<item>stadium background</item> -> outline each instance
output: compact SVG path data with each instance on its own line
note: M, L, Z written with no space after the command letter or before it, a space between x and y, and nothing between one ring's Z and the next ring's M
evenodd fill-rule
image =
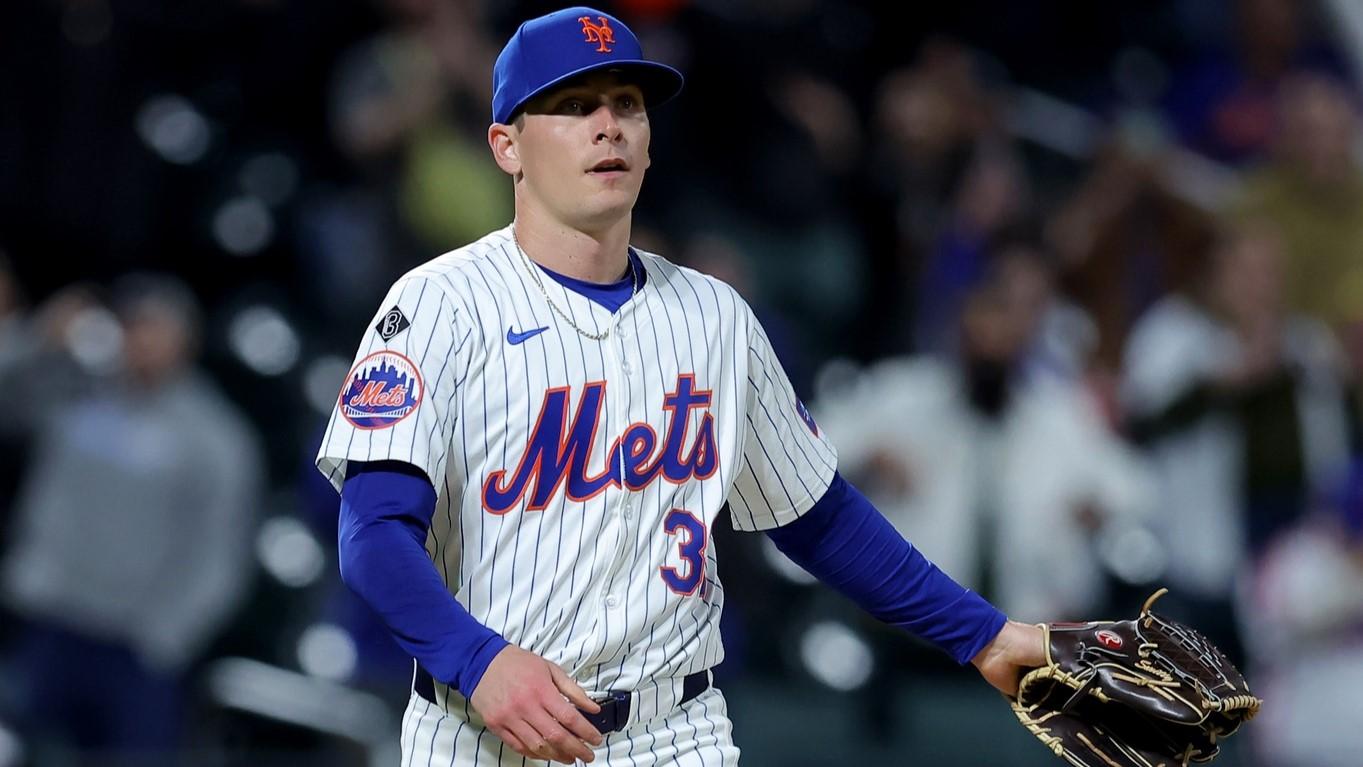
M683 96L653 113L653 163L635 218L637 244L732 281L757 308L815 416L891 405L864 399L863 367L887 360L934 360L978 387L989 384L962 339L969 312L1020 289L1002 267L1020 247L1042 285L1038 307L993 306L995 321L1026 326L1010 368L1039 364L1071 387L1146 475L1158 475L1157 439L1124 405L1130 338L1143 315L1170 295L1201 293L1217 242L1248 227L1280 248L1290 309L1328 326L1340 344L1335 375L1358 454L1358 375L1363 362L1363 179L1356 167L1363 8L1348 0L1159 0L882 3L803 0L636 0L602 5L632 24L649 52L685 71ZM18 684L0 684L0 764L389 764L408 668L335 575L335 497L308 465L358 336L396 275L510 220L510 187L485 150L492 59L518 21L563 4L464 0L8 0L0 11L0 375L6 383L53 374L32 356L6 353L41 341L74 359L74 374L96 382L119 376L118 324L102 309L120 276L151 270L183 278L203 308L202 366L258 434L267 487L239 520L251 533L249 584L209 643L183 666L183 749L133 759L80 750L61 732L34 732ZM1052 764L975 674L873 626L836 597L811 586L756 539L719 532L730 658L719 671L748 764ZM1028 619L1126 615L1165 573L1158 550L1159 514L1198 515L1154 502L1120 549L1100 547L1111 509L1075 509L1097 552L1074 601L1028 603L1011 611ZM1249 479L1245 546L1205 540L1251 584L1279 538L1319 524L1353 531L1332 539L1357 555L1363 521L1355 472L1354 493L1311 494L1287 512L1259 515ZM1359 660L1363 568L1328 581L1333 598L1305 634L1332 657ZM44 426L4 430L0 550L13 548L23 524L23 492ZM884 449L843 468L881 497L904 497L925 484ZM14 606L0 613L0 683L32 675L18 651L36 620ZM1236 636L1248 630L1231 590L1180 607ZM1223 764L1293 764L1289 747L1234 741ZM978 549L967 578L991 593L987 525L953 543ZM1363 729L1342 698L1334 715L1306 724L1358 743ZM62 391L17 386L10 407L63 406ZM1008 399L971 389L964 418L996 418ZM868 440L849 416L830 432L843 449ZM1233 410L1248 423L1280 401L1266 396ZM1244 657L1255 680L1251 640Z

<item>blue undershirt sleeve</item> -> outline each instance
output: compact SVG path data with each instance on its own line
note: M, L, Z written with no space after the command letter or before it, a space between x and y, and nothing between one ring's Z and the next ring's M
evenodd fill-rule
M952 580L899 534L862 494L838 474L822 498L801 519L765 532L784 554L820 580L838 590L879 620L906 630L938 646L961 664L967 663L1001 631L1007 618L986 600Z
M441 580L424 548L436 501L435 491L422 470L401 462L350 463L342 492L338 542L341 576L344 582L378 613L401 647L414 656L433 677L458 689L466 697L470 697L494 657L508 644L499 634L478 622L457 602Z

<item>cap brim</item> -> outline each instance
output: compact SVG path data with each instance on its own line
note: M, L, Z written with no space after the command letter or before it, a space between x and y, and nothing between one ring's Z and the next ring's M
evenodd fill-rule
M643 94L645 109L653 109L674 98L683 87L684 79L679 71L669 66L651 61L636 59L603 62L571 71L545 84L528 94L511 108L505 119L498 122L509 123L521 112L530 101L563 85L574 79L592 72L618 69L628 73L628 81L638 85Z

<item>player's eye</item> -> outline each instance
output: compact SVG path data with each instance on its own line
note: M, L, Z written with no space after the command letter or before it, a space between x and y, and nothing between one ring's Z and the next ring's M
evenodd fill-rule
M574 115L581 115L586 113L586 104L581 98L569 98L561 102L556 110L559 114Z

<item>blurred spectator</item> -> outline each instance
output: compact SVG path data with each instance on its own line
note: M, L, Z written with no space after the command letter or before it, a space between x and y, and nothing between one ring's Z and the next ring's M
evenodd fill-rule
M1310 497L1341 469L1350 453L1342 359L1331 335L1321 324L1286 310L1282 284L1283 241L1270 226L1236 227L1214 248L1203 280L1191 293L1170 295L1139 321L1127 351L1123 391L1131 437L1148 448L1160 477L1161 498L1157 532L1169 557L1170 613L1194 621L1223 647L1237 651L1230 605L1234 576L1251 551L1262 548L1273 535L1300 519Z
M1336 326L1363 319L1363 199L1363 175L1353 155L1359 134L1356 99L1339 81L1318 75L1300 74L1284 83L1278 104L1281 125L1273 163L1247 179L1243 199L1235 206L1234 215L1244 220L1273 222L1282 233L1286 250L1285 270L1287 306Z
M1051 218L1049 234L1062 263L1062 276L1066 291L1094 319L1097 335L1092 378L1106 398L1119 370L1128 334L1137 317L1163 296L1186 285L1212 239L1214 226L1209 215L1170 191L1160 175L1158 160L1133 155L1114 144L1099 153L1082 182Z
M12 506L26 462L29 448L26 430L20 427L20 419L9 418L0 420L0 558L11 541ZM0 249L0 370L9 369L10 360L22 354L26 346L27 314L19 282L4 251ZM13 630L13 622L0 604L0 647L3 647Z
M705 123L696 139L708 142L698 150L720 159L727 173L703 173L685 182L687 191L674 213L683 229L717 230L736 243L748 257L753 279L773 307L805 319L798 328L801 345L815 355L840 352L848 336L846 328L857 319L866 282L865 249L857 221L857 176L864 140L860 118L849 95L832 81L799 64L756 60L762 86L739 92L726 85L725 99L741 98L730 114L742 114L744 121L763 126L760 131L714 130L715 118L725 107L715 107L698 113Z
M14 272L12 263L4 250L0 248L0 355L11 355L18 347L19 328L24 307L24 299L18 277ZM4 358L0 358L1 365Z
M335 142L359 173L364 184L350 189L318 191L306 207L303 229L309 267L328 279L315 281L327 291L316 299L337 320L363 312L378 298L371 293L390 276L500 226L512 217L511 193L488 150L486 136L490 113L492 67L496 52L481 17L482 4L468 0L382 0L391 20L389 27L344 54L333 76L330 110Z
M0 370L9 368L11 359L21 354L25 346L24 336L26 327L24 301L18 280L4 251L0 249ZM0 426L0 554L3 554L8 535L11 504L15 493L25 453L25 440L21 430L14 428L14 419L5 419Z
M934 281L928 255L943 244L943 230L966 222L973 233L983 225L993 230L1005 216L965 216L953 222L951 208L958 200L966 211L1015 213L1019 180L1014 167L991 160L1007 160L998 152L982 152L981 143L999 134L995 104L979 79L975 54L959 43L945 38L926 42L912 66L890 72L880 79L875 92L872 144L866 175L873 213L866 218L874 267L882 278L869 286L868 325L884 338L871 351L903 353L919 347L915 341L925 333L915 326L915 321L949 322L957 305L919 306L903 300L907 286L915 298L925 293L918 280ZM968 193L963 178L973 159L978 170L996 170L1000 173L977 173L974 180L1003 183L976 183ZM970 197L1000 203L992 206L968 205ZM966 270L972 281L980 276L977 270Z
M961 304L965 295L984 279L990 242L1001 229L1017 222L1024 213L1027 194L1025 173L1018 160L1004 145L980 145L954 192L951 208L946 214L946 221L923 265L917 288L916 350L925 353L945 353L953 348Z
M1138 528L1153 494L1138 458L1112 435L1075 377L1057 372L1046 360L1053 346L1042 341L1043 322L1056 308L1050 274L1035 243L1016 241L1000 244L981 283L968 292L959 313L960 345L956 355L884 359L844 391L823 396L814 409L822 425L839 446L839 466L911 542L958 581L985 594L1013 618L1028 621L1095 615L1107 605L1107 572L1101 560L1099 542ZM893 707L906 664L933 662L910 649L908 638L868 627L884 667L874 678L866 698L868 726L884 739L892 732Z
M1153 497L1140 459L1109 432L1083 389L1033 356L1044 317L1053 303L1049 272L1036 245L1013 243L1001 247L985 281L968 295L960 314L961 343L958 355L948 358L926 356L885 360L844 391L822 398L816 409L821 422L840 447L840 464L905 536L948 572L991 597L1014 618L1032 620L1089 614L1105 605L1105 573L1093 542L1100 532L1138 523Z
M1276 537L1255 566L1242 594L1256 692L1267 701L1251 729L1262 763L1268 767L1354 767L1363 751L1363 707L1351 703L1363 681L1363 459L1355 461L1350 475L1322 512Z
M73 341L82 346L81 355L90 349L82 340L92 338L89 331L102 315L90 312L95 300L88 285L73 285L55 294L34 310L26 308L17 276L0 255L0 363L0 382L15 400L27 403L21 408L14 408L0 423L0 443L7 454L0 476L0 556L12 542L13 505L32 452L34 434L50 415L70 400L89 391L93 379L72 351ZM98 366L97 351L87 362Z
M1352 378L1353 392L1350 402L1356 443L1363 443L1363 318L1344 326L1342 334L1346 356L1348 360Z
M184 674L238 606L252 571L251 544L262 482L261 449L245 419L193 367L199 328L198 307L186 287L168 277L145 275L123 278L111 293L118 323L112 333L91 330L98 310L83 299L60 335L27 359L14 360L2 377L7 381L42 375L54 341L65 338L77 359L92 359L86 332L110 345L122 341L117 375L96 381L92 393L56 401L35 436L37 446L18 501L15 539L0 571L4 600L26 623L9 660L17 676L17 710L24 731L40 745L74 746L89 751L86 764L126 752L160 752L177 746L185 713Z
M1181 72L1176 72L1167 105L1171 120L1184 143L1216 160L1236 164L1253 162L1266 156L1276 132L1282 129L1277 119L1275 104L1281 87L1292 71L1307 69L1327 73L1341 73L1345 69L1338 54L1313 35L1311 3L1294 0L1234 0L1234 14L1225 18L1233 24L1229 45L1211 44Z

